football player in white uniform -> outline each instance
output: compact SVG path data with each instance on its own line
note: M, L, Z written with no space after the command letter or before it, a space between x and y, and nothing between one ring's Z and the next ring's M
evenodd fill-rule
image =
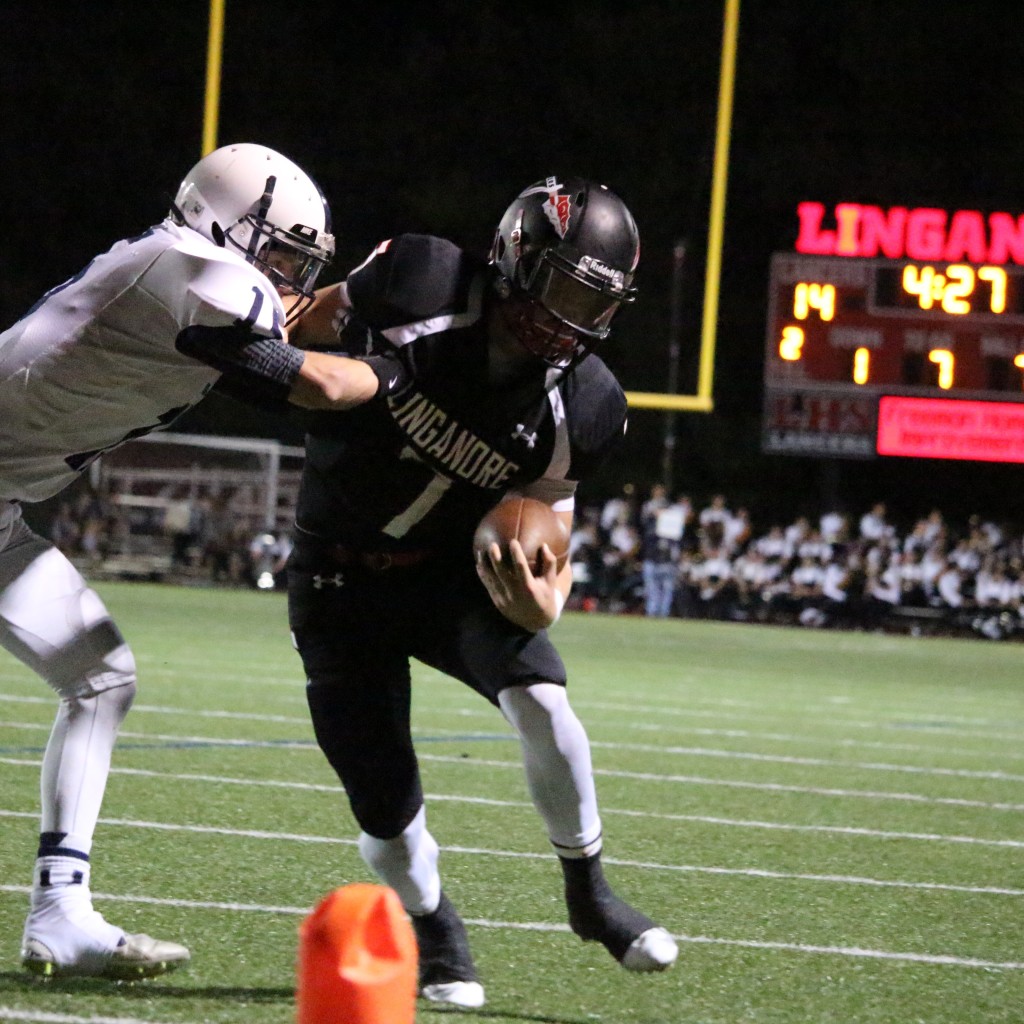
M218 384L245 396L283 400L300 371L315 375L315 364L284 343L286 325L312 296L316 277L335 252L328 205L312 179L291 161L263 145L228 145L201 159L183 181L167 218L138 237L118 242L74 277L47 293L24 317L0 335L0 644L51 684L61 701L43 761L41 833L22 948L23 966L38 974L136 978L159 974L188 960L190 951L178 944L126 933L93 910L90 893L90 854L116 734L136 692L134 657L98 596L54 545L31 531L21 518L20 503L47 499L72 482L96 457L127 440L167 424ZM218 353L215 367L198 361L189 353L198 340Z

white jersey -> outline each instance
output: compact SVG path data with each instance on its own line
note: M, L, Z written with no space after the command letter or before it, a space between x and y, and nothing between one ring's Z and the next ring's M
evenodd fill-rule
M70 484L85 467L107 449L166 425L204 396L219 376L219 372L176 351L175 340L189 326L227 326L244 320L254 335L281 337L285 314L279 295L267 279L239 255L219 247L195 231L166 220L134 239L120 241L71 279L50 291L20 320L0 335L0 499L31 501L45 500Z

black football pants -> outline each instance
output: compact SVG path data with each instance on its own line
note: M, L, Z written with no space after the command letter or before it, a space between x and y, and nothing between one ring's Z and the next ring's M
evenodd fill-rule
M497 706L497 694L507 687L543 681L566 684L565 666L545 632L530 633L509 622L494 608L471 563L453 568L440 560L377 572L360 568L339 572L314 553L297 550L289 567L289 619L307 679L307 697L317 741L344 786L354 815L363 831L383 840L399 835L422 806L423 794L410 726L410 657L462 681Z

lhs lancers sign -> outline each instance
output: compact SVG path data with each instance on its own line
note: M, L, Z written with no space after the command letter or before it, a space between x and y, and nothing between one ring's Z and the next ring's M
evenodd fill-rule
M817 255L938 261L950 263L1001 264L1012 263L1024 265L1024 215L996 212L985 215L975 210L959 210L952 213L936 208L881 207L851 203L837 203L826 227L826 206L816 202L798 203L799 233L795 246L798 252Z

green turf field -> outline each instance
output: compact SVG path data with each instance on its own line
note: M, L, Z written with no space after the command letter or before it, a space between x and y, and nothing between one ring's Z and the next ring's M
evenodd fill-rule
M574 706L590 732L605 826L607 874L620 889L680 939L680 961L664 976L628 976L599 948L582 944L564 926L559 872L526 794L515 742L497 712L469 691L431 671L418 670L414 713L432 830L441 844L445 885L466 919L489 1000L483 1011L456 1013L420 1003L416 1020L518 1024L854 1024L992 1024L1024 1021L1024 650L1021 645L567 614L555 633L568 664ZM331 772L313 742L281 594L105 584L99 588L136 650L141 690L122 733L94 851L93 886L97 907L118 924L187 943L194 961L179 974L133 986L29 980L16 959L37 828L38 769L55 703L43 683L0 652L0 1019L65 1024L144 1024L292 1022L298 925L312 904L339 884L369 880L353 842L356 830Z

